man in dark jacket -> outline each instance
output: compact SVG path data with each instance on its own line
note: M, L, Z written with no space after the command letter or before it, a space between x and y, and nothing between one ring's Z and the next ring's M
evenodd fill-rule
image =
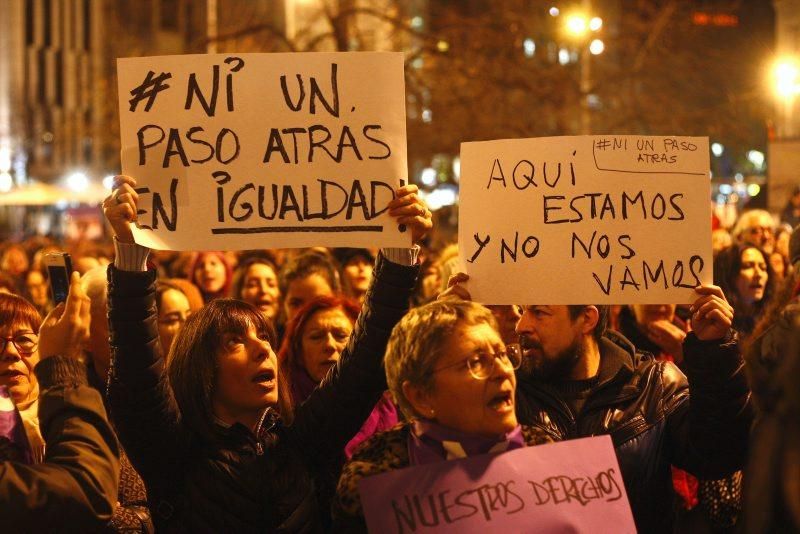
M749 428L752 420L750 396L743 370L743 363L735 332L730 328L733 311L718 287L704 286L696 289L700 296L692 307L692 330L684 342L684 366L689 380L672 362L656 361L652 355L638 352L630 342L616 333L606 332L607 308L600 306L526 306L517 327L528 364L518 377L517 411L520 422L546 430L555 440L561 440L609 434L613 440L637 528L641 532L671 532L674 507L670 465L676 466L706 479L720 479L742 468L746 457Z
M0 532L43 532L47 531L72 532L98 531L110 519L116 502L119 468L117 443L108 421L99 393L88 386L85 366L75 357L88 328L88 301L81 291L79 277L74 273L66 306L55 309L43 322L38 340L41 362L34 368L41 390L39 401L39 420L47 448L44 462L35 466L5 460L0 463Z

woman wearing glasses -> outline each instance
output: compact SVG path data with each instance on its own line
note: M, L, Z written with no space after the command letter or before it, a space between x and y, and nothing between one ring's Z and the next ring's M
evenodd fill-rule
M38 407L39 387L33 370L39 359L38 350L38 334L42 319L35 307L28 301L16 295L0 293L0 350L0 386L6 386L14 403L17 407L23 420L34 461L39 464L44 458L44 442L39 428Z
M551 441L548 437L532 428L522 427L518 424L514 405L516 382L514 370L520 367L521 353L518 344L505 345L499 336L496 320L489 310L473 302L447 299L434 302L409 312L393 330L384 359L388 386L409 422L369 439L343 468L333 508L336 531L366 531L358 490L358 481L365 477L405 467L488 453L497 453Z

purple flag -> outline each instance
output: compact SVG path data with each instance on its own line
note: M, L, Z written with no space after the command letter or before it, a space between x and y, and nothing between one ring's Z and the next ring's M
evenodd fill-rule
M14 404L10 394L6 386L0 386L0 460L11 460L29 464L33 464L33 454L27 436L22 419L18 410Z

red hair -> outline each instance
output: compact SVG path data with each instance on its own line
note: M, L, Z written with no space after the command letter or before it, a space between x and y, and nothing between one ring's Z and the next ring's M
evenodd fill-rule
M5 326L12 326L26 323L30 326L34 333L38 333L42 320L41 316L33 304L27 300L17 295L0 293L0 325Z
M232 283L233 271L230 264L222 252L218 251L203 251L197 253L191 263L189 271L189 281L196 285L201 292L205 302L215 298L224 298L229 296ZM202 290L196 279L195 272L202 259L210 255L217 256L224 267L226 275L224 284L221 290L213 294L209 294Z

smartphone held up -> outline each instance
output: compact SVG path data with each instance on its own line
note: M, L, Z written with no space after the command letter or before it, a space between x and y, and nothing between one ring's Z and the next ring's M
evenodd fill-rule
M52 298L55 305L65 301L69 292L70 278L72 271L72 263L69 253L51 253L44 256L43 262L47 270L50 284Z

